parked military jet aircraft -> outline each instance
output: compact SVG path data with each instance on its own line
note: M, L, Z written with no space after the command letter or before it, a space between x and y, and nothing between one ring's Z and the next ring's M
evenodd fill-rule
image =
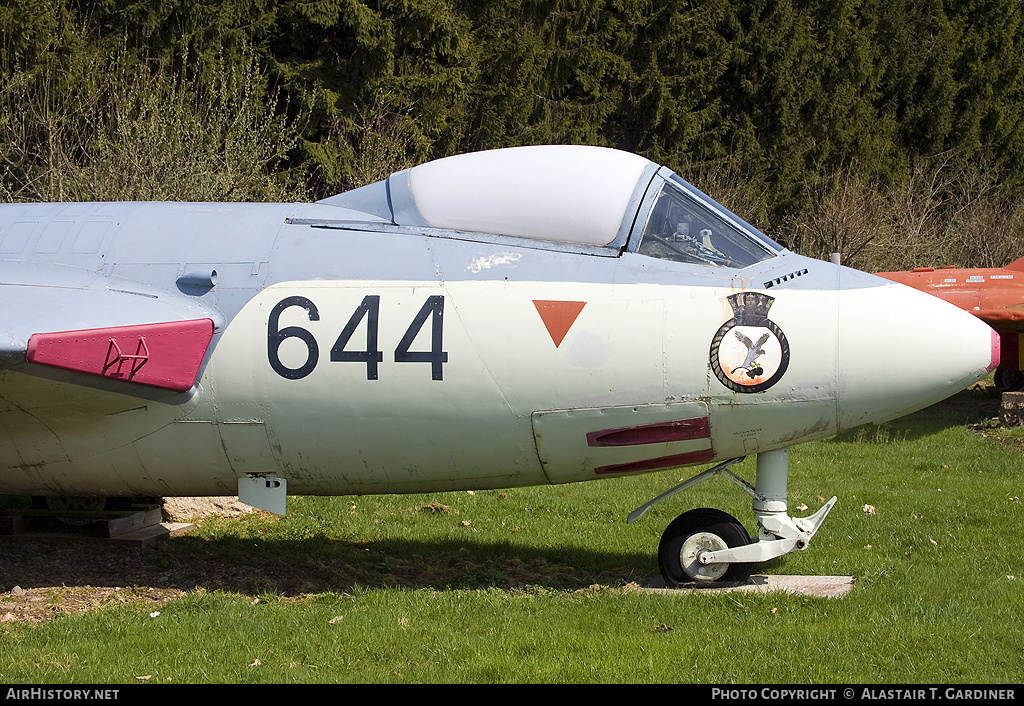
M1000 363L995 375L996 386L1011 390L1024 389L1024 257L1001 268L920 267L906 272L882 272L877 275L934 295L971 313L991 326L1000 336Z
M752 495L757 530L752 540L739 520L711 508L687 512L670 524L659 547L659 565L668 583L744 579L753 563L807 547L836 498L805 519L789 517L786 503L789 446L921 408L964 388L997 365L998 341L987 325L945 302L883 279L788 252L664 167L627 152L581 146L537 146L466 154L415 166L380 182L310 204L65 203L0 206L0 492L42 496L239 495L245 502L284 514L286 494L371 494L494 488L603 479L684 466L716 464L630 514L629 520L691 484L722 473ZM729 466L752 453L758 456L753 486L734 475Z

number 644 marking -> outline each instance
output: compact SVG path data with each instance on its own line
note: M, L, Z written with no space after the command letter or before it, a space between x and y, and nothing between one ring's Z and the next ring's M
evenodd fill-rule
M302 296L291 296L283 299L275 305L268 319L268 360L273 370L286 379L302 379L315 369L319 359L319 347L311 331L298 326L279 327L280 316L287 309L294 306L306 309L309 321L319 321L319 311L311 300ZM378 348L379 313L380 295L366 295L356 309L336 340L330 352L330 360L334 362L360 362L366 364L367 380L378 380L378 364L383 361L383 354ZM429 296L412 321L394 352L394 362L430 362L433 380L443 380L443 364L448 361L448 353L442 350L444 297L439 295ZM287 367L280 359L279 350L282 343L292 337L305 343L307 354L306 360L296 368ZM426 325L429 317L431 328L431 347L429 351L411 351L410 347L422 328ZM365 317L367 321L365 347L360 350L345 350L357 327Z

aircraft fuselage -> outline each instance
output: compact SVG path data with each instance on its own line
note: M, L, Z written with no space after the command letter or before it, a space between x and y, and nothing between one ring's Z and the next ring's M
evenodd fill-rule
M180 203L11 205L0 207L0 234L33 228L20 253L4 252L4 286L17 287L25 270L24 315L30 318L43 277L49 330L95 329L94 308L61 307L60 299L92 296L123 326L140 322L161 305L213 320L217 329L199 382L190 392L175 392L38 365L21 364L3 373L0 413L0 490L14 494L230 495L244 474L280 473L294 494L388 493L570 482L708 462L756 453L834 434L840 429L897 415L944 397L960 380L932 369L928 393L900 394L917 335L891 315L894 298L927 310L927 300L860 273L786 252L739 272L662 261L627 251L618 257L420 234L375 224L312 228L307 222L338 215L335 206ZM721 330L719 348L743 346L732 329L758 333L765 322L739 322L728 297L745 291L772 298L766 317L782 335L771 335L775 369L787 358L782 377L757 393L729 389L714 371L712 345ZM588 433L646 428L633 440L588 441ZM202 287L201 276L215 272L212 287ZM956 366L955 355L933 364ZM0 247L14 250L9 234Z

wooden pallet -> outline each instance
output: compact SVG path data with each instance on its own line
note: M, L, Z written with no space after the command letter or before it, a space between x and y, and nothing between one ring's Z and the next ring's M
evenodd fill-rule
M76 540L125 542L144 547L161 538L188 531L195 526L190 523L161 523L161 506L157 504L132 505L129 510L119 511L17 510L0 511L0 541L19 540Z

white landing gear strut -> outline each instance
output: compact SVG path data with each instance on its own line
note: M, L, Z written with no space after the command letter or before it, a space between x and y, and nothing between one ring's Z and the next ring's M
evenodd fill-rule
M793 519L787 512L787 495L789 448L757 454L756 478L754 487L730 471L729 467L744 459L731 459L703 472L680 484L630 513L627 522L636 520L657 503L720 473L753 496L753 511L758 523L758 535L752 539L738 520L724 512L707 508L692 510L677 517L665 530L659 548L659 567L666 584L673 587L689 583L744 582L750 577L751 565L806 548L837 500L834 496L810 517Z

